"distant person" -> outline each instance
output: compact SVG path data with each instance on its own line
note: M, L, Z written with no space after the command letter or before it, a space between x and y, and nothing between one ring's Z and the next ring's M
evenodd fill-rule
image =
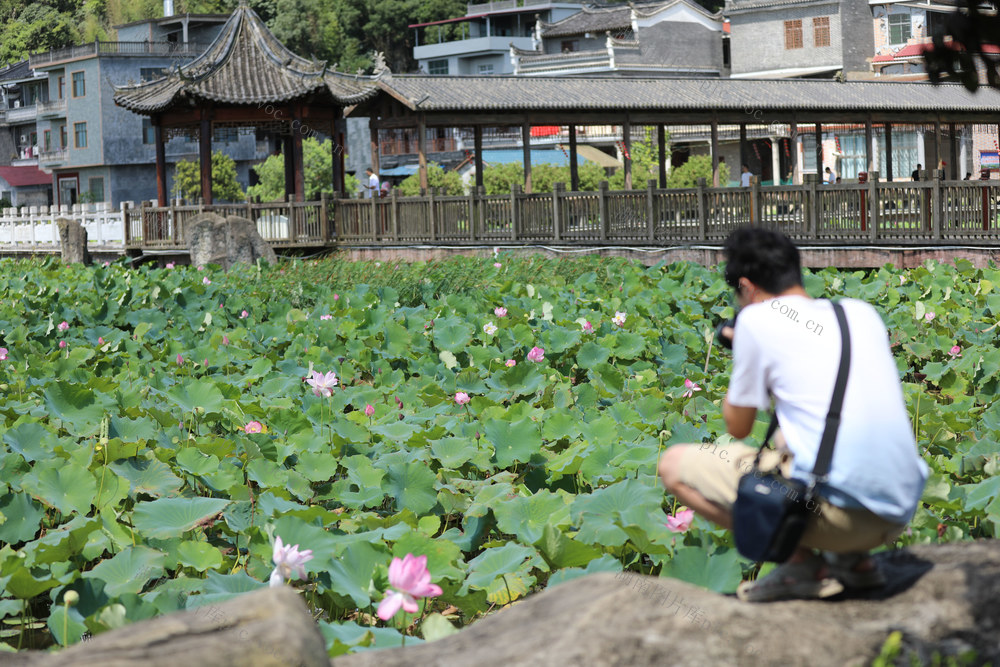
M837 184L841 184L842 180L841 176L837 176L835 180L836 185Z
M829 185L836 183L836 175L832 171L830 167L826 167L825 170L824 182Z
M753 175L750 170L748 165L744 163L742 166L741 183L741 187L750 187L751 181Z
M972 179L972 172L967 172L965 176L964 180L968 180L967 181Z
M920 170L922 169L922 165L918 163L915 170L911 174L911 180L916 181L920 181Z
M372 168L367 168L366 172L368 176L368 184L364 186L366 190L366 198L373 198L379 190L380 184L379 178Z
M382 198L389 196L390 188L391 190L391 185L389 181L385 181L381 183L379 196Z

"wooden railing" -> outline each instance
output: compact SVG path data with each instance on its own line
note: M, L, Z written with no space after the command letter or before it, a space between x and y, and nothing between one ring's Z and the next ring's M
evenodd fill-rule
M185 221L205 210L251 218L266 241L278 246L361 246L427 243L441 245L532 244L661 246L688 243L720 243L732 230L747 224L777 229L802 244L992 244L1000 243L1000 181L927 181L892 183L873 181L829 186L813 182L794 186L720 188L658 189L651 180L644 189L611 192L604 182L593 192L571 192L558 182L551 193L524 193L517 185L508 194L488 195L480 191L454 197L434 190L420 197L401 197L395 189L388 197L372 199L341 199L312 202L157 207L145 206L127 209L128 247L186 247Z

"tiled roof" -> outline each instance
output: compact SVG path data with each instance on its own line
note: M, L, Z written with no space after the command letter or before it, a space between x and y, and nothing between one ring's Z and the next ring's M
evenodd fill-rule
M750 12L761 9L807 7L827 5L839 5L839 0L727 0L725 7L722 13L727 16L737 15Z
M313 93L327 91L341 104L355 103L375 94L374 80L369 77L356 77L329 71L324 63L309 61L294 54L278 41L254 12L242 2L205 52L189 63L174 68L163 78L145 83L116 88L115 101L119 105L139 113L149 113L166 110L184 98L228 104L253 105L287 102Z
M19 187L43 185L52 185L52 175L43 173L37 166L30 165L25 166L0 166L0 177L13 187Z
M23 60L0 69L0 81L4 81L22 79L31 76L31 72L28 60Z
M629 6L624 4L619 6L602 8L583 7L581 11L557 22L543 24L542 38L548 38L594 33L599 35L609 30L631 28L631 15Z
M766 111L926 112L963 111L979 113L1000 109L1000 92L984 87L974 94L958 84L941 84L856 81L843 83L824 80L755 80L672 78L610 78L529 77L509 76L463 77L397 76L390 81L379 81L379 86L400 100L407 100L410 108L422 111L538 111L545 110L604 111L729 111L749 109Z

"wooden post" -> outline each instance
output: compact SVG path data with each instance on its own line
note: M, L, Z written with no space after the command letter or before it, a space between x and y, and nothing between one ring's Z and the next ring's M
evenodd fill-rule
M468 209L469 241L474 242L476 239L476 216L476 194L479 186L475 186L471 188L467 197Z
M707 238L707 210L706 199L707 195L706 190L706 180L700 177L697 182L698 218L699 222L698 239L704 242Z
M950 180L958 180L962 177L958 170L959 164L959 154L957 146L957 142L956 127L955 123L948 123L949 141L949 171Z
M283 165L285 186L284 201L289 201L289 197L293 197L295 190L295 168L293 142L290 134L282 137L282 145Z
M393 240L397 243L399 240L399 221L398 210L399 206L398 201L398 188L393 188L390 192L391 220L391 229Z
M647 227L648 231L647 240L651 245L654 241L655 237L656 218L655 213L655 189L657 185L657 180L653 179L647 179L646 197Z
M199 150L201 185L201 194L203 202L208 205L212 205L212 175L211 171L212 143L212 129L209 109L202 109L201 113Z
M659 188L667 188L666 149L666 134L664 125L661 123L657 125L658 164Z
M740 164L736 166L736 174L742 174L742 165L747 163L748 158L747 155L747 140L746 123L739 123L739 157ZM738 175L736 179L740 179Z
M815 151L817 171L816 172L821 182L825 179L823 160L822 133L822 124L817 121L814 127Z
M524 189L525 193L532 193L532 187L531 165L530 146L530 123L526 120L522 125L522 145L523 155Z
M303 127L301 119L301 111L300 107L296 107L295 116L295 121L292 125L292 147L294 187L294 200L300 202L305 201L304 166L302 136L301 128ZM379 193L373 193L373 198L377 198ZM377 174L377 166L375 170Z
M426 123L424 113L418 114L418 135L417 139L418 147L418 166L420 186L425 192L428 187L426 148Z
M605 243L608 239L610 222L609 219L607 195L608 189L608 182L603 180L598 183L598 198L599 208L600 230L600 240Z
M322 239L325 246L330 243L330 227L328 223L329 206L328 201L328 194L324 192L321 192L320 199L320 221L322 228Z
M343 150L338 141L339 139L337 131L339 125L335 119L331 124L330 128L331 132L331 156L332 172L331 176L332 186L334 193L342 190L341 182L343 178L342 169L342 165L339 157Z
M759 176L755 176L751 179L750 192L750 221L751 225L761 223L761 218L760 214L761 210L760 181Z
M570 171L570 187L571 191L579 191L579 185L578 162L576 124L569 124L569 149Z
M430 227L430 236L432 241L436 241L437 239L436 221L435 188L430 188L428 192L429 219Z
M809 211L809 219L807 227L808 231L808 235L810 239L818 239L818 233L821 204L819 194L817 187L819 176L810 178L807 187L809 198L807 210Z
M632 190L632 172L631 149L631 143L630 120L629 114L626 113L622 128L624 153L623 157L624 171L624 186L626 190Z
M869 211L868 216L870 241L874 243L878 235L878 219L880 206L878 188L879 171L873 171L869 173L868 186L868 197Z
M800 185L802 181L799 164L799 155L798 132L797 121L794 114L790 124L790 148L792 167L792 176L791 180L793 185Z
M473 127L474 137L474 157L475 185L477 188L484 185L483 176L482 143L483 142L482 131L482 126L477 124Z
M379 139L379 133L376 124L376 119L374 115L369 118L370 157L372 170L377 174L379 173L380 163L380 153L378 141ZM374 193L373 197L378 195L378 193Z
M887 182L892 182L894 178L893 171L893 158L892 135L892 123L884 123L886 146L886 161L885 170Z
M865 123L865 171L869 172L873 171L872 152L872 125L871 114L868 114Z
M552 196L553 216L553 236L555 241L561 241L561 212L560 197L561 193L565 191L565 184L557 182L553 184Z
M934 131L935 135L934 140L934 164L930 166L935 178L938 178L937 173L940 168L941 170L942 152L942 135L940 118L936 118L934 125Z
M165 160L165 144L161 122L158 116L154 118L154 140L156 147L156 169L157 191L158 201L160 206L166 205L168 201L166 169Z
M711 123L711 142L710 149L712 161L713 187L720 187L719 151L718 140L718 122L714 117Z
M932 172L931 204L932 208L932 225L931 229L932 239L939 241L942 236L942 195L941 180L943 176L943 170L935 168Z
M511 241L517 241L520 224L520 212L517 195L519 186L514 182L511 186L510 200L511 210Z

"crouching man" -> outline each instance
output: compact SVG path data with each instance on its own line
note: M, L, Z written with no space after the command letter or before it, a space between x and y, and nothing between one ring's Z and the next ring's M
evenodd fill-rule
M796 598L824 598L848 589L883 586L885 580L868 551L897 539L916 510L929 469L918 454L885 326L874 308L860 300L842 299L852 350L842 414L827 482L819 486L820 501L810 515L809 524L796 552L764 578L741 584L737 592L740 599L757 602ZM779 469L785 477L809 481L825 424L841 355L840 330L830 301L811 299L803 288L799 252L787 236L758 227L735 230L725 242L725 280L734 289L740 309L735 327L727 332L732 338L733 365L722 413L729 433L737 439L749 436L759 410L775 409L781 427L776 449L763 452L761 470ZM697 444L671 446L661 458L658 471L667 490L695 512L721 526L732 529L732 510L740 477L748 472L758 450L738 442L720 446Z

